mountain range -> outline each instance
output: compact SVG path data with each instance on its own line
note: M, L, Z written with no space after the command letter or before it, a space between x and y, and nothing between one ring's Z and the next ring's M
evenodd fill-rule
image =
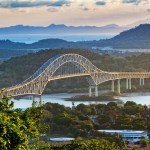
M109 34L107 33L111 34L109 35L114 34L112 35L117 34L127 29L128 29L128 27L124 27L116 25L117 24L112 24L100 27L92 26L67 26L63 24L55 25L56 24L52 24L46 27L30 26L19 25L7 27L0 28L0 34L40 34L57 35L64 35L68 34L70 35L75 34L73 35L79 34L77 35L84 34Z
M46 39L35 42L31 44L29 44L14 42L7 40L1 40L0 43L0 49L10 49L17 50L15 49L24 50L28 49L30 50L35 49L33 50L42 49L48 49L67 48L75 48L73 47L79 48L77 47L83 48L102 47L111 47L114 49L120 48L123 49L150 49L150 24L142 24L144 25L140 25L137 27L133 28L126 31L122 32L116 36L110 39L101 40L97 41L89 41L71 42L59 39Z
M116 24L110 24L103 26L98 27L96 26L67 26L63 24L57 24L59 25L53 24L50 25L45 27L41 26L32 26L18 25L6 27L1 27L0 30L0 35L9 34L39 34L56 35L70 35L93 34L100 34L100 35L104 34L115 35L119 34L119 33L129 29L137 26L141 24L150 23L150 19L146 19L144 20L140 20L131 24L125 25L124 26L120 26Z

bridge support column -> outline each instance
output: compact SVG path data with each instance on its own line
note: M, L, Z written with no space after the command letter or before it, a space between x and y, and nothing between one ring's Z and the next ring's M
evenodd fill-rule
M38 96L40 97L39 106L42 106L43 104L42 99L42 95Z
M142 86L142 78L140 78L140 86Z
M113 93L115 91L114 86L114 82L116 81L112 80L112 91Z
M142 80L142 84L144 87L145 82L144 77Z
M34 109L37 105L36 98L36 95L33 95L33 99L32 106Z
M120 95L120 79L118 79L118 92Z
M93 87L89 86L89 97L92 97L92 88Z
M98 97L98 88L96 84L95 89L95 97Z
M129 79L127 77L126 82L126 89L129 89Z
M144 86L145 83L144 78L140 78L140 86Z
M131 90L132 85L131 78L129 80L129 89Z

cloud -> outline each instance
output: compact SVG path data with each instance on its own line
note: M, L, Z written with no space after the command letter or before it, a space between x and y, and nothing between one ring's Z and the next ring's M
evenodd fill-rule
M90 9L86 7L83 7L82 10L87 11L91 10Z
M89 11L90 9L90 8L83 6L80 8L85 11Z
M50 8L48 8L47 11L50 12L57 12L59 10L53 7Z
M122 0L122 3L133 4L137 5L143 2L148 2L148 0Z
M22 0L0 0L0 8L19 8L32 7L36 7L49 6L60 7L64 5L65 5L69 6L71 2L67 0L58 0L54 1L48 0L38 0L34 1L28 0L20 1Z
M146 11L150 13L150 9L146 9L148 10Z
M106 4L106 2L104 1L97 1L95 4L99 6L107 5Z

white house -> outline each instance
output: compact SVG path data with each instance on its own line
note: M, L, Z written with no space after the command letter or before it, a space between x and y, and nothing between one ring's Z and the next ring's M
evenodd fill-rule
M132 130L98 130L99 132L103 132L111 134L116 134L120 135L123 139L124 140L128 141L132 143L132 142L136 142L140 141L140 140L142 137L146 139L150 139L149 138L146 131L142 131Z

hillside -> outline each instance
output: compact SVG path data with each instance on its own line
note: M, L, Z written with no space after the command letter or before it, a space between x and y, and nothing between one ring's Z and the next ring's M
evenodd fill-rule
M18 50L31 49L29 50L35 49L33 50L48 48L56 49L57 48L63 48L67 47L72 46L72 47L76 45L75 44L74 42L69 42L64 40L58 39L44 39L46 40L41 40L37 42L30 44L21 43L17 42L13 42L9 40L1 40L0 43L0 49L6 49L11 50L9 49Z
M150 54L142 54L138 56L134 56L134 55L130 57L120 58L112 57L106 54L100 55L83 50L79 49L73 49L67 50L59 49L61 50L49 51L51 50L39 51L39 52L26 55L19 57L13 58L7 61L3 62L0 66L0 88L7 87L17 84L23 81L33 74L40 66L50 58L58 54L71 53L77 53L82 55L91 60L91 62L99 68L106 71L150 71ZM70 89L77 88L83 88L88 87L88 83L85 78L80 77L82 78L71 78L65 80L65 79L53 82L50 83L52 88L49 89L49 93L53 91L50 90L60 91L64 92L67 89L72 90ZM63 86L58 86L58 85L62 85ZM63 82L66 81L67 80L67 82Z
M142 25L141 25L135 28L125 31L114 37L110 39L106 40L101 40L95 43L94 45L101 46L109 46L115 48L133 49L131 48L145 49L150 48L150 24L144 24Z

